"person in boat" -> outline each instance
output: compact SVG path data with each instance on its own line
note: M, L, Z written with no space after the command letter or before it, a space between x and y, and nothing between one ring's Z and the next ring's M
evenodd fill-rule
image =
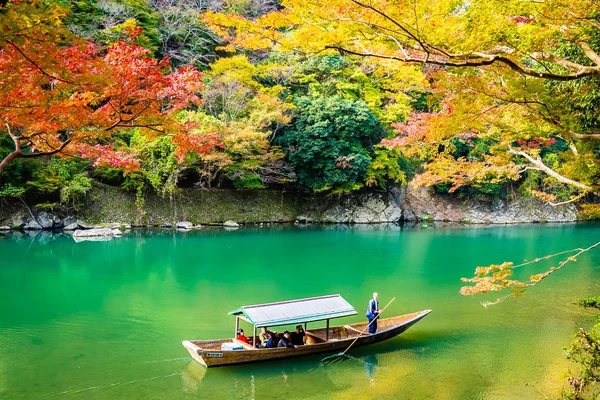
M290 334L289 331L285 331L282 336L277 346L278 348L282 348L293 347L293 343L292 345Z
M245 336L243 329L238 329L237 334L237 339L240 341L250 344L249 338Z
M367 311L366 316L369 322L369 331L368 329L369 334L374 334L377 330L377 319L381 311L379 310L378 293L374 292L373 297L369 302Z
M273 339L269 332L268 333L267 327L262 327L260 332L259 335L260 344L260 348L272 348L273 346Z
M306 335L302 327L302 325L297 325L296 328L295 332L292 332L291 337L291 341L292 345L296 346L296 345L300 346L305 344L305 337Z
M278 347L279 342L282 336L283 335L276 332L270 331L269 331L268 332L272 339L272 343L271 347L274 348Z

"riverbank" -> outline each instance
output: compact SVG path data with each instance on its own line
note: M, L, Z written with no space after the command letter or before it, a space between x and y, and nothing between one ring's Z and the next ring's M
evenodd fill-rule
M355 224L395 223L425 221L440 221L471 224L504 224L550 222L573 222L578 220L577 208L573 203L554 207L533 198L518 197L508 200L485 201L472 199L466 200L435 194L430 188L418 187L411 185L393 188L386 192L370 191L337 195L327 194L315 194L278 190L241 191L221 189L182 189L166 199L150 193L145 195L142 206L136 204L135 194L108 185L96 184L81 208L69 215L55 211L30 211L19 201L0 200L0 229L27 229L31 230L54 229L85 229L103 227L117 228L158 226L191 229L206 225L226 225L272 223L332 223Z

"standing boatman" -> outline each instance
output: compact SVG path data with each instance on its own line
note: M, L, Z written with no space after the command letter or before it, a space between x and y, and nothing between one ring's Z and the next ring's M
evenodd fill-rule
M367 311L366 316L369 322L369 334L374 334L377 330L377 319L381 311L379 310L378 293L374 292L373 297L369 302Z

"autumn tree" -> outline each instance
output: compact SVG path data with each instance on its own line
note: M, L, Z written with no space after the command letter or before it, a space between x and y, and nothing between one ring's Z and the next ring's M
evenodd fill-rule
M558 198L555 194L532 189L533 194L553 204L577 200L597 190L599 125L597 121L598 94L596 89L600 75L600 24L597 4L587 1L565 2L554 0L541 2L495 1L456 2L452 1L402 2L383 0L368 1L346 0L327 2L287 0L283 2L284 9L253 20L208 13L205 18L215 30L236 47L257 50L273 47L281 51L293 51L309 54L335 52L349 56L363 57L373 62L393 62L405 65L422 65L434 85L427 116L414 115L409 121L398 121L398 139L386 143L416 155L428 154L424 159L427 169L420 182L424 184L443 184L453 191L465 185L499 184L543 174L551 180L537 178L539 186L564 188L565 196ZM542 151L552 141L564 143L567 150L545 159ZM470 155L481 143L487 143L487 150ZM470 149L464 156L455 150L463 144Z
M211 64L206 74L206 87L202 90L203 104L200 110L182 113L183 120L197 122L199 134L218 137L221 144L205 154L190 154L186 162L198 171L202 185L208 187L227 179L236 187L242 189L262 188L269 184L276 184L293 181L293 172L287 163L283 163L283 154L280 148L272 145L274 139L291 120L292 105L280 97L284 87L274 82L270 84L263 84L272 74L268 65L256 66L243 56L236 56L228 58L223 58Z
M0 175L14 159L39 157L50 155L74 155L95 160L96 165L108 164L131 170L139 167L131 152L115 150L110 140L119 130L137 128L149 135L170 135L188 146L183 151L208 151L216 143L205 138L198 140L191 132L192 126L179 123L175 118L176 113L188 106L201 104L197 92L202 88L201 73L191 67L182 67L175 71L170 70L169 59L156 60L148 56L150 51L134 43L138 30L131 30L128 39L119 40L104 50L89 42L77 38L61 24L62 10L59 6L46 6L40 2L34 0L15 3L11 2L1 9L0 60L0 104L3 132L11 138L15 149L0 162Z

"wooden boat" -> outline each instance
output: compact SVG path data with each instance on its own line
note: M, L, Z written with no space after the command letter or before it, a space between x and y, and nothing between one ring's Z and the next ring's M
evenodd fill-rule
M329 327L329 319L343 316L356 314L355 310L338 295L334 295L292 301L243 307L230 313L236 315L236 333L238 328L240 319L245 320L254 325L254 334L250 338L251 345L236 339L199 340L183 341L182 344L196 361L207 367L222 366L263 361L308 355L343 351L356 339L353 347L362 346L379 342L392 338L402 333L429 314L432 310L426 310L409 314L387 318L379 319L377 332L373 334L361 333L367 326L367 322ZM253 345L259 342L256 332L257 327L264 326L272 326L291 325L303 322L305 325L306 341L304 345L296 346L289 348L274 348L260 349ZM261 316L277 311L286 316L273 323L266 324L264 320L257 321L256 313L252 310L260 309ZM309 322L327 320L327 327L307 330L306 324ZM341 311L331 307L331 300L344 302L346 307ZM315 307L320 300L324 300L326 312L319 312L319 307ZM222 350L224 346L234 344L241 348L240 350ZM303 308L305 312L297 313L290 312L290 303L296 308ZM310 308L309 316L305 311Z

